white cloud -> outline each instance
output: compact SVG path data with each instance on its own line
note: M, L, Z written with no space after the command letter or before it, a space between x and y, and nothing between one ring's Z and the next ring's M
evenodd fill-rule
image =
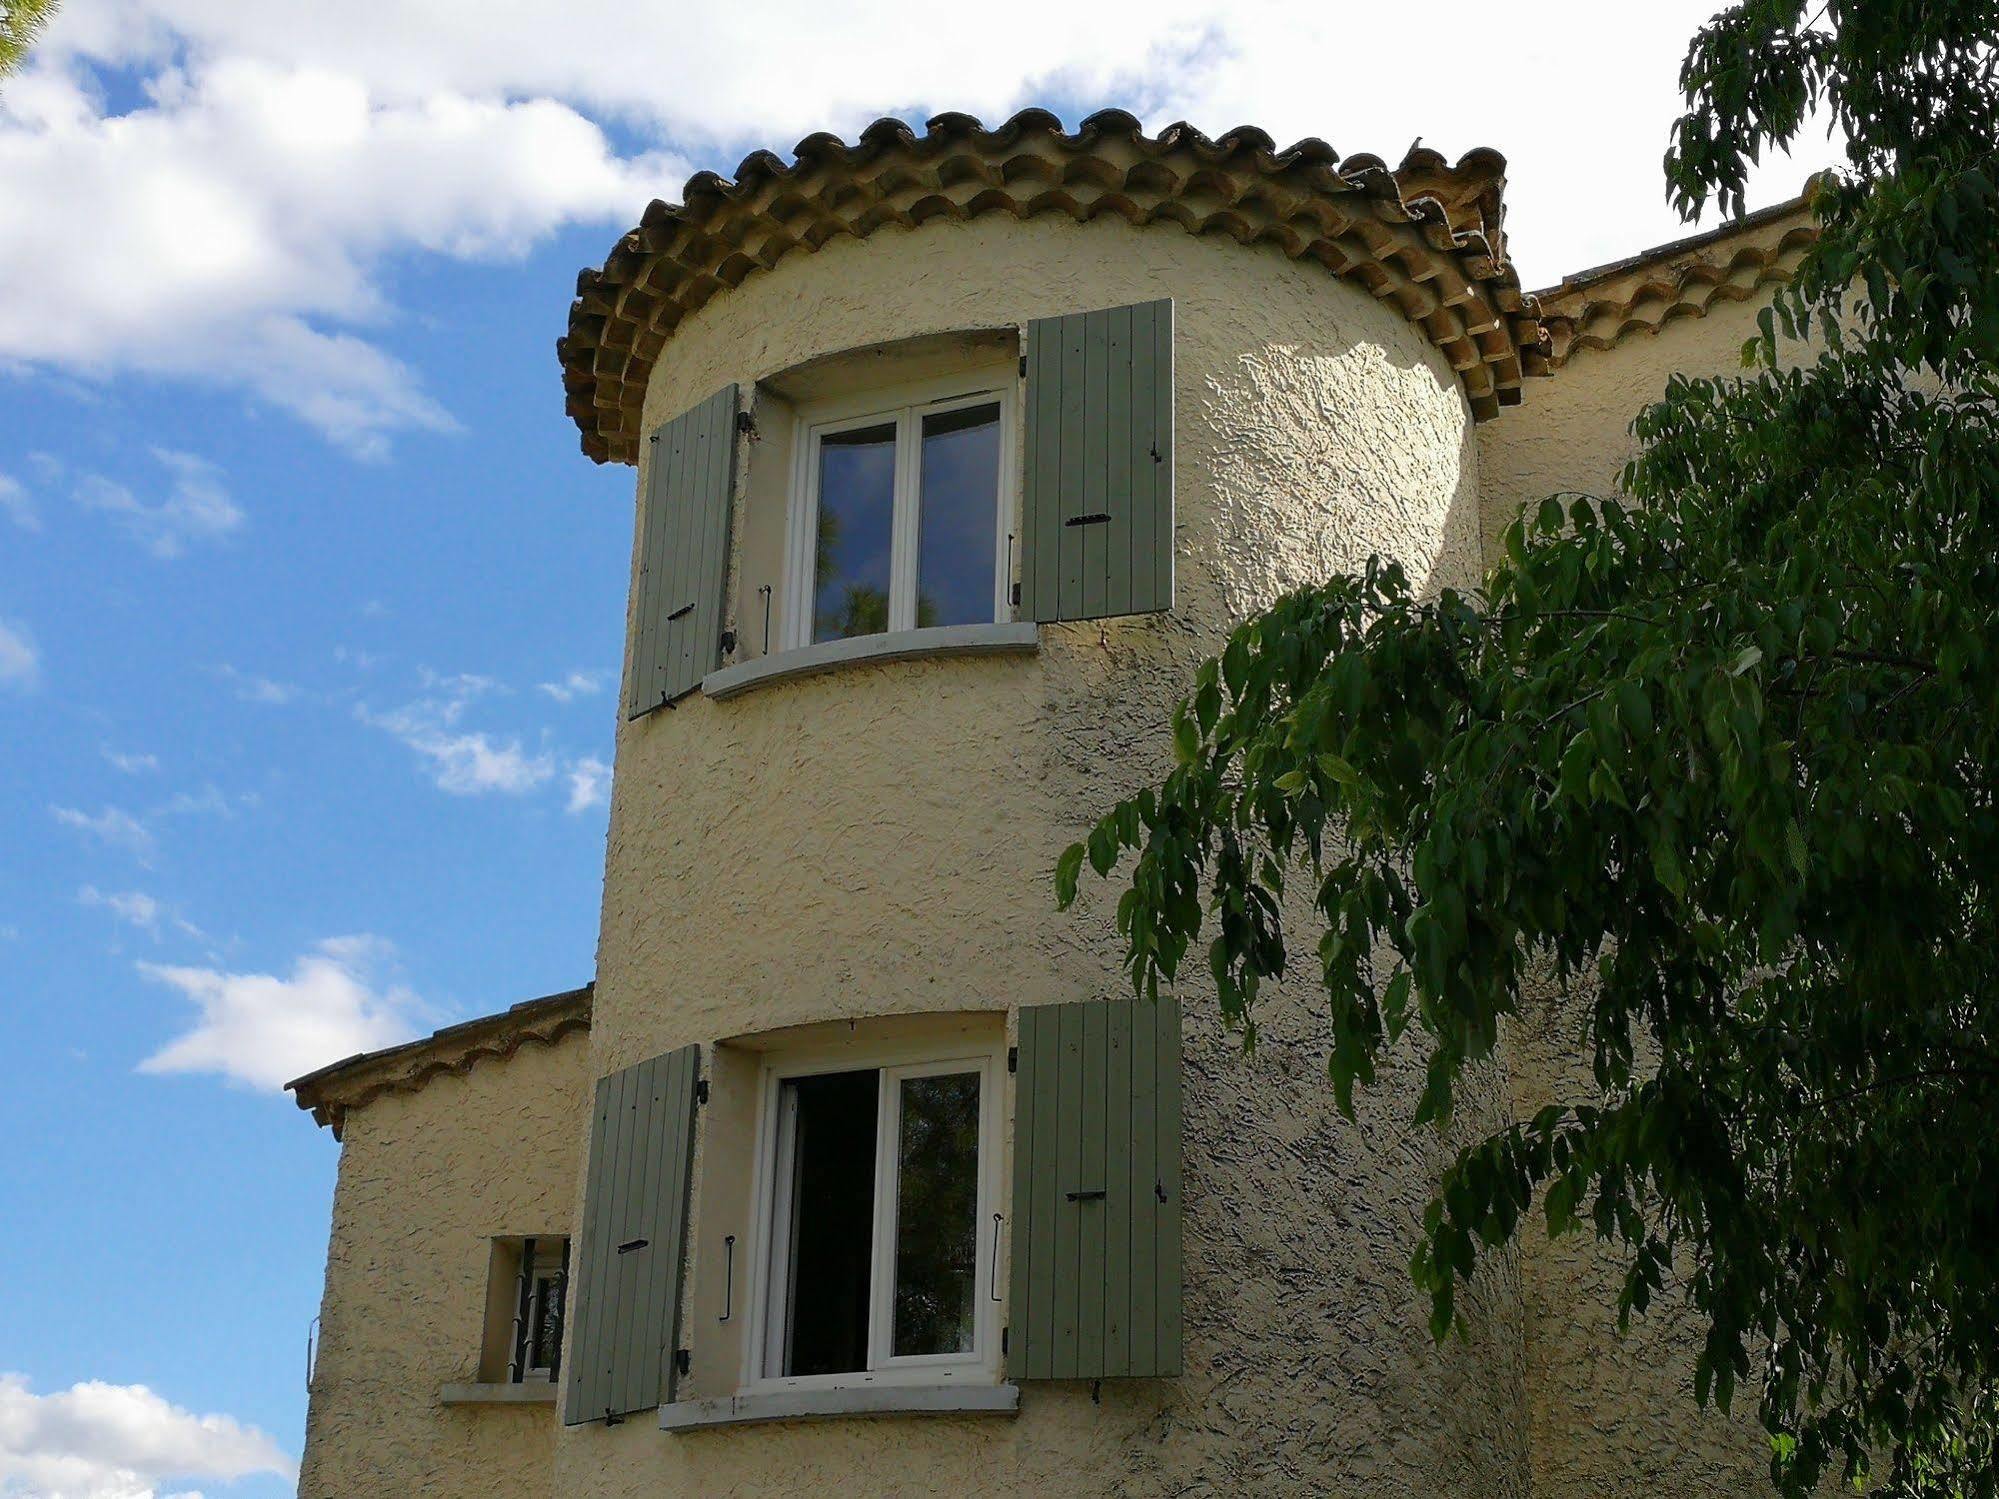
M88 907L107 909L120 920L157 936L164 908L156 898L139 891L117 892L102 892L92 885L84 885L78 892L78 902Z
M169 923L182 934L195 939L203 939L206 935L202 930L153 896L140 891L104 892L91 885L84 885L78 892L78 902L87 907L107 910L119 920L147 933L156 939L161 935L163 923Z
M215 674L231 684L237 698L241 701L272 706L283 706L295 701L300 694L300 689L295 685L274 680L258 674L243 672L229 663L213 668Z
M566 704L580 697L593 695L603 689L607 674L597 671L572 670L559 682L546 682L538 684L538 690L560 703Z
M160 761L156 755L149 753L124 753L113 750L107 746L102 749L103 757L113 768L126 775L135 775L154 772L160 768Z
M88 814L79 809L51 804L50 812L59 823L83 833L108 846L120 847L142 857L152 851L154 840L150 829L132 814L114 806L107 805L97 814Z
M116 117L107 113L88 73L54 36L43 45L41 66L13 82L0 106L0 200L43 203L50 211L0 219L0 284L36 284L38 296L0 307L0 357L96 377L129 369L244 386L361 455L378 455L395 429L450 429L453 421L411 370L365 335L392 315L374 274L383 257L413 249L464 260L512 257L564 222L627 215L681 170L615 157L598 126L557 100L439 89L388 96L365 73L261 55L225 35L194 41L184 66L151 47L194 21L133 6L119 17L138 31L93 50L101 60L138 45L146 102ZM63 29L88 45L91 17Z
M1022 0L997 28L976 12L913 11L901 0L701 7L574 0L557 25L535 0L410 0L357 15L338 0L248 6L233 0L102 0L63 8L31 67L0 101L0 202L35 202L39 211L0 220L0 284L38 288L0 313L0 361L91 376L136 369L245 386L361 453L378 453L394 431L451 424L438 396L378 341L395 316L379 274L386 260L413 251L463 260L510 257L567 223L628 227L651 196L678 196L687 154L727 171L748 146L784 150L810 130L854 135L876 114L967 110L994 122L1025 103L1056 104L1073 114L1117 101L1155 127L1184 116L1212 133L1249 120L1284 143L1308 135L1394 159L1416 135L1450 155L1487 143L1510 156L1513 245L1530 285L1674 237L1682 228L1664 205L1656 163L1677 104L1677 63L1713 0L1607 10L1590 0L1549 0L1524 24L1494 29L1489 6L1442 0L1416 22L1396 7L1295 7L1233 0ZM1426 39L1457 37L1491 76L1560 80L1551 87L1466 86L1464 69L1369 64L1410 55L1413 24ZM1808 163L1768 167L1756 191L1765 200L1791 193L1826 152L1807 142ZM95 80L105 67L141 81L143 102L114 116ZM637 143L626 155L606 141L605 123Z
M38 682L40 671L40 659L32 640L23 627L0 618L0 687L30 688Z
M569 791L567 810L574 815L604 804L608 796L611 777L611 767L596 757L585 757L571 763L568 769Z
M191 543L222 538L240 528L246 518L227 493L219 466L192 454L155 446L151 456L168 471L171 481L167 496L153 503L141 499L124 485L92 472L79 476L72 493L80 507L111 514L133 538L161 559L170 559L183 555Z
M545 752L528 752L517 737L502 737L462 727L464 710L475 700L500 689L492 678L470 674L442 675L428 668L419 668L419 681L429 694L390 712L377 713L360 704L354 710L359 721L390 733L422 757L436 786L450 794L469 795L492 793L523 794L543 784L556 773L556 758Z
M180 991L200 1011L193 1027L139 1065L145 1073L214 1073L254 1087L274 1090L295 1077L355 1053L392 1045L414 1036L422 1003L408 987L383 981L378 975L393 960L393 947L383 939L366 935L328 939L297 959L289 977L141 963L138 968L146 976Z
M221 1414L198 1414L171 1403L144 1385L117 1385L99 1381L80 1382L66 1391L37 1395L21 1373L0 1373L0 1495L21 1499L200 1499L190 1492L164 1493L161 1486L175 1479L215 1479L227 1481L268 1472L292 1481L296 1465L264 1431Z
M26 489L19 481L4 473L0 473L0 508L16 527L28 531L40 531L42 525L37 507Z

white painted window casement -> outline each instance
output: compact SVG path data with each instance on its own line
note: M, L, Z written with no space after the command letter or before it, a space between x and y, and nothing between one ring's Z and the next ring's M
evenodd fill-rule
M746 1390L801 1391L892 1385L994 1384L998 1378L1002 1211L999 1204L1001 1051L955 1049L947 1054L887 1053L874 1066L856 1067L850 1054L835 1061L780 1057L765 1065L757 1169L757 1240L746 1351Z
M988 369L804 408L798 415L787 545L784 650L887 632L1003 622L1011 618L1009 595L1018 499L1015 478L1017 382L1009 372Z

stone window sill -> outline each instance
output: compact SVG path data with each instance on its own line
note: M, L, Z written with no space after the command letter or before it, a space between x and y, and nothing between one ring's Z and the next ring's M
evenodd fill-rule
M1019 1409L1018 1385L937 1384L933 1385L881 1385L852 1388L757 1392L668 1404L660 1408L659 1425L665 1431L686 1431L711 1427L779 1421L920 1414L1013 1416Z
M721 700L780 681L792 680L849 667L940 656L1033 653L1038 647L1038 626L1030 622L945 626L896 631L819 643L791 650L775 652L708 673L700 685L704 695Z
M534 1379L518 1383L470 1383L445 1385L438 1399L443 1406L456 1406L507 1404L553 1404L556 1399L556 1386L551 1380Z

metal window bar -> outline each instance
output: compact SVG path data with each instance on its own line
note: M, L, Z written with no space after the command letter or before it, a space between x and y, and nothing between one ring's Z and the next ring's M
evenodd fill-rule
M528 1237L521 1242L519 1276L512 1340L512 1357L509 1369L509 1383L523 1384L527 1367L534 1280L536 1240Z

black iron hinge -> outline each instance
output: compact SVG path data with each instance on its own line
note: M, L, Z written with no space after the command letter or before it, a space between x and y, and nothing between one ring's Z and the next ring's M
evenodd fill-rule
M1003 1327L1002 1332L1002 1354L1005 1355L1008 1350L1010 1327Z
M1028 357L1024 354L1019 358L1019 375L1024 378L1028 373Z
M697 1105L706 1105L710 1098L710 1083L706 1078L697 1080L696 1087L696 1099Z
M675 1366L678 1373L682 1375L689 1374L691 1367L691 1351L685 1348L680 1348L675 1351Z
M1018 1072L1018 1046L1010 1046L1008 1049L1007 1068L1010 1075Z

